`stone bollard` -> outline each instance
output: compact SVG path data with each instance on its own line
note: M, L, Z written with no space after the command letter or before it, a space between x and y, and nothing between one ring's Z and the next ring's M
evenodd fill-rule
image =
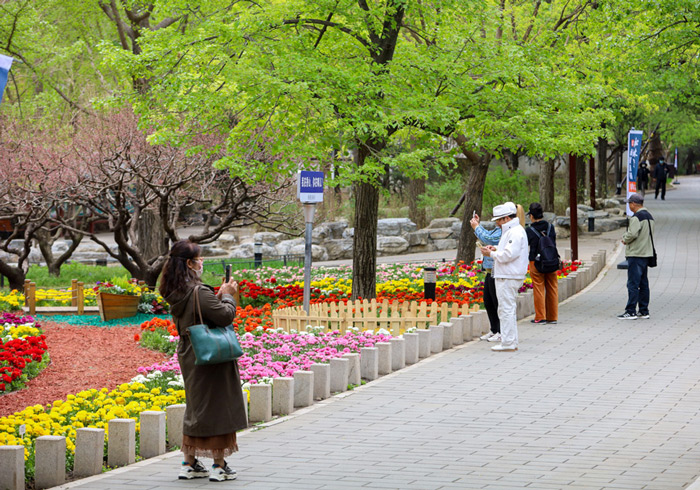
M361 385L361 376L360 357L358 353L346 353L341 357L348 359L349 363L349 375L348 384L357 386Z
M431 353L437 353L442 352L443 348L443 344L444 328L439 325L431 325L429 328L431 335Z
M322 400L330 397L331 390L330 368L330 364L314 363L309 368L314 374L314 400Z
M405 333L403 336L405 343L405 362L408 366L419 362L419 337L418 333Z
M131 419L113 419L108 422L108 465L113 467L120 466L125 466L135 462L135 420Z
M567 261L571 261L572 259L572 249L570 248L566 248L562 251L564 251L564 260Z
M430 330L426 329L418 329L417 331L419 342L418 350L420 359L426 358L431 355L431 334Z
M14 446L0 446L0 488L11 490L25 490L24 446Z
M391 349L392 371L396 371L402 369L407 365L405 360L406 356L405 351L405 340L402 338L390 338Z
M463 321L461 317L454 317L449 319L453 327L452 334L452 345L460 345L464 342L463 325Z
M272 417L272 386L268 384L256 384L250 386L250 396L249 419L252 423L269 421Z
M105 435L104 429L92 428L80 428L76 430L75 454L74 461L74 475L77 477L87 477L102 473L103 467L104 443Z
M448 322L442 322L438 325L443 327L443 350L451 349L453 345L452 341L453 331L453 325Z
M166 413L162 411L143 411L140 415L140 455L145 459L151 458L165 453L166 445Z
M66 475L66 440L64 436L41 436L36 439L35 450L35 484L37 489L44 489L64 484ZM131 422L135 425L133 419Z
M480 311L473 312L472 315L474 318L474 331L475 336L480 336L485 334L490 331L490 326L487 313L485 310L478 310Z
M369 381L377 379L378 375L378 349L374 347L362 347L360 353L361 375L362 379Z
M330 360L330 388L332 393L343 392L348 390L350 363L348 359L340 358L334 358Z
M566 280L566 278L558 280L558 300L560 303L568 298L568 284Z
M530 315L534 314L534 293L531 289L524 293L525 298L526 310L526 316L530 316Z
M526 308L524 296L522 294L518 294L518 296L516 296L516 319L519 320L525 317L525 308Z
M474 318L473 315L459 315L463 322L463 340L466 342L472 341L474 337L474 331L473 322Z
M392 364L391 348L391 344L388 342L378 342L374 345L378 350L378 375L386 375L392 372L391 368Z
M176 404L166 407L166 415L167 437L168 447L181 446L182 444L184 414L186 406L185 404Z
M294 408L294 377L279 377L273 379L272 396L272 411L273 415L287 415L293 412Z
M311 371L304 371L300 370L293 373L294 381L294 407L298 408L312 405L313 401L314 373Z

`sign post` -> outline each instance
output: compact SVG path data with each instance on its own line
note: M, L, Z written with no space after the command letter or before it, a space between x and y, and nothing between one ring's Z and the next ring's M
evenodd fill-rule
M304 278L303 307L307 315L309 314L310 300L311 267L312 263L312 229L316 203L323 202L323 189L324 173L316 171L300 171L298 174L297 187L297 196L304 206L303 210L305 223L305 245Z
M637 177L639 161L641 155L643 131L632 128L628 134L627 163L627 184L626 201L633 194L637 192ZM628 264L626 259L617 266L618 269L628 269ZM630 209L628 202L626 205L626 214L628 218L634 214Z

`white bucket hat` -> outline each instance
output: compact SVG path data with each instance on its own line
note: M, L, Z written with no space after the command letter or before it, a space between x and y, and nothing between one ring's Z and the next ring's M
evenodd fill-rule
M498 219L512 215L517 214L517 210L515 204L512 202L507 202L503 204L498 205L493 208L493 216L492 221L496 221Z

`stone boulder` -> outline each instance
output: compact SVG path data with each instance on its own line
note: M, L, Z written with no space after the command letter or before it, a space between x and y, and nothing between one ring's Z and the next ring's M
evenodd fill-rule
M323 246L325 247L328 255L328 260L351 259L353 252L353 239L332 239L324 242Z
M339 239L346 238L343 236L345 231L348 227L348 222L344 220L340 220L342 221L338 221L322 223L324 225L330 230L330 239Z
M622 204L616 199L605 199L599 204L601 205L603 209L616 208L620 206Z
M231 258L241 258L254 259L254 243L244 243L228 251L228 256ZM263 257L274 257L278 255L276 248L265 244L263 244L262 249L262 253Z
M415 231L417 228L416 224L407 218L391 218L387 219L379 219L377 223L377 236L404 236L409 233Z
M401 254L408 250L409 244L407 240L401 237L387 236L377 236L377 249L378 255L392 255Z
M279 255L288 255L292 254L291 249L299 245L305 246L305 239L300 237L301 238L292 239L288 240L284 240L280 242L275 246L276 254ZM302 255L304 253L302 249Z
M441 218L433 219L427 227L428 229L445 228L451 228L454 223L460 223L461 221L460 219L453 217L448 218Z
M200 244L201 252L202 257L208 257L227 256L229 252L222 248L217 247L213 244Z
M424 253L436 251L436 247L435 246L432 242L422 245L409 246L408 253Z
M456 239L449 238L447 239L437 239L432 242L436 250L449 250L457 248L457 243L458 243Z
M433 240L443 240L449 238L455 238L453 233L452 228L433 228L428 230L429 234L429 238Z
M612 231L617 229L621 226L617 220L611 219L602 218L600 219L596 219L594 223L594 231L599 232L603 232Z
M610 216L620 216L624 214L625 212L625 210L621 208L606 208L606 210Z
M342 236L343 239L352 238L354 237L354 228L347 228L343 231Z
M328 254L326 248L322 246L318 245L312 244L312 261L324 261L328 260ZM290 250L290 254L295 255L305 256L305 244L301 243L303 244L293 246Z
M594 211L594 208L591 207L583 204L578 204L577 207L577 214L579 218L583 213L584 217L586 215L588 211ZM566 208L565 216L568 217L570 216L570 207Z
M454 238L458 238L460 236L463 224L461 220L452 224L452 226L450 227L452 231L452 235Z
M326 223L321 224L313 227L312 232L312 244L320 245L327 240L332 238L332 230L328 227Z
M236 246L239 240L234 234L229 233L225 233L220 236L216 242L219 247L229 250Z
M430 232L426 229L422 229L407 234L406 237L410 247L413 247L427 245L430 243L429 238Z
M285 235L281 233L277 232L259 232L254 234L253 241L256 242L273 247L283 240Z

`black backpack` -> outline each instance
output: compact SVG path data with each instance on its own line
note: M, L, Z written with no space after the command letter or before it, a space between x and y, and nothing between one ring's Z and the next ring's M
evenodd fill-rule
M561 269L561 263L558 251L553 241L550 237L551 223L549 223L546 232L540 232L537 253L534 260L535 268L541 273L550 273L555 272Z

